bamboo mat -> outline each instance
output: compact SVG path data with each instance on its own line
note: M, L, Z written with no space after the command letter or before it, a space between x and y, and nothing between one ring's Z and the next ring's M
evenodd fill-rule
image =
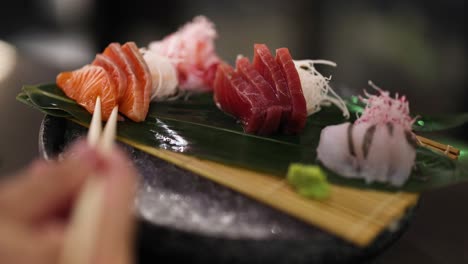
M378 191L357 189L334 185L331 186L331 195L327 200L321 201L304 198L300 196L283 180L277 177L240 168L228 166L218 163L193 157L170 151L145 146L119 137L119 140L136 148L188 170L208 179L239 192L247 196L324 230L356 245L362 247L369 245L378 235L405 214L406 209L416 204L419 197L417 194L401 192L394 193Z

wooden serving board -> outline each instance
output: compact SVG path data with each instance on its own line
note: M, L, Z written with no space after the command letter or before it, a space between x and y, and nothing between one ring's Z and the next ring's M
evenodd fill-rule
M266 174L205 160L166 150L145 146L123 138L119 138L120 141L152 155L195 173L210 180L239 192L247 196L333 234L360 247L368 246L381 232L389 228L405 214L406 210L417 203L419 195L414 193L399 192L395 193L371 190L365 190L335 185L331 185L331 195L327 200L321 201L304 198L296 193L285 181L277 177Z

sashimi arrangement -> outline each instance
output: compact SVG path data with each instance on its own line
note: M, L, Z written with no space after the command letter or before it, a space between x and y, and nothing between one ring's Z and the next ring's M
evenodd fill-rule
M286 134L297 134L301 133L306 123L307 117L320 110L320 106L325 102L333 102L342 110L345 117L349 119L349 112L344 102L328 85L327 80L316 71L311 60L299 61L294 61L288 49L284 48L277 49L275 58L271 53L267 45L263 44L255 44L252 64L247 57L240 56L236 59L236 70L226 63L222 63L218 68L214 84L214 99L219 108L240 120L246 132L262 135L269 135L279 132ZM328 96L329 91L336 97Z
M92 63L72 72L66 72L60 73L57 77L57 84L64 92L68 96L76 101L91 113L94 111L96 97L100 96L102 104L102 113L104 121L108 119L113 108L118 105L121 113L130 119L136 122L143 121L146 117L148 111L152 88L152 81L149 69L138 49L135 43L131 42L121 45L117 43L110 44L102 54L98 54Z
M362 99L366 104L364 112L353 124L348 122L342 124L325 127L322 131L320 140L317 150L317 157L326 166L344 177L357 178L363 178L368 182L387 182L399 187L405 183L411 172L416 158L417 139L411 131L414 120L409 114L409 105L405 97L391 98L388 92L384 91L370 83L379 93L379 95L366 94L368 98Z
M217 66L221 60L216 53L214 40L218 37L214 24L204 16L196 16L192 22L188 23L172 34L169 35L160 41L151 42L146 49L150 52L158 54L169 59L177 69L178 80L179 84L179 89L183 91L208 91L212 90L212 85Z
M65 93L69 97L73 99L91 113L93 113L96 96L100 96L102 101L102 110L103 120L107 120L113 108L119 104L119 112L136 123L145 120L151 100L155 101L165 99L177 94L177 87L182 91L207 91L212 90L211 85L214 79L214 74L220 60L214 52L214 39L216 35L212 23L204 17L196 17L193 22L188 24L176 32L162 40L151 43L148 48L140 48L133 42L128 42L122 45L118 43L112 43L104 50L102 54L98 54L92 63L74 71L60 73L57 77L56 83Z
M252 59L239 54L233 65L221 59L214 48L217 34L214 24L204 16L198 16L175 32L160 40L152 42L146 47L138 47L135 42L112 43L89 64L73 71L60 73L56 79L56 85L68 97L92 114L97 95L101 98L103 120L107 120L113 108L118 105L122 122L147 128L149 123L159 126L149 121L148 116L160 110L159 106L173 106L169 102L176 102L180 109L171 108L170 117L181 118L188 122L196 122L183 114L198 114L186 111L191 98L201 94L209 96L210 114L223 119L222 124L233 122L242 130L242 136L263 139L273 139L292 145L287 147L290 154L297 150L297 156L291 155L290 163L307 162L322 165L333 173L345 178L362 178L368 184L377 182L402 187L409 179L417 162L417 153L422 144L413 131L415 119L409 111L409 104L404 96L392 98L388 92L372 85L379 95L364 94L366 98L359 97L364 109L353 123L348 101L341 98L330 86L330 78L325 77L314 67L319 64L335 67L335 62L324 60L297 60L287 47L276 48L273 53L265 43L254 43ZM333 119L341 121L313 127L320 130L319 138L309 145L293 144L285 139L308 137L315 119L324 108L337 110ZM203 126L217 127L216 121L203 119ZM317 160L304 158L308 153ZM189 138L191 133L184 128L184 132ZM29 102L35 101L30 97L23 100ZM304 149L311 146L315 149Z

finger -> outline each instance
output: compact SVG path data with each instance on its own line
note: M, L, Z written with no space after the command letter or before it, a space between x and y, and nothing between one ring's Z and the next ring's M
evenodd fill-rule
M16 221L11 221L7 219L0 219L0 263L16 263L14 264L31 263L43 264L50 263L56 263L59 251L61 247L61 243L63 236L63 232L61 227L57 228L53 227L38 231L31 229L26 226L21 224Z
M104 194L103 206L97 243L95 263L106 263L129 264L134 262L133 247L134 240L135 218L133 209L137 180L137 172L129 160L120 149L115 149L108 160L108 166L102 176L106 178Z
M100 158L95 150L83 142L79 142L70 150L75 154L67 156L67 158L60 162L37 161L33 165L19 173L19 175L3 185L0 189L0 210L7 212L9 216L13 217L18 220L33 221L41 220L51 214L56 213L70 203L79 190L87 176L98 167Z

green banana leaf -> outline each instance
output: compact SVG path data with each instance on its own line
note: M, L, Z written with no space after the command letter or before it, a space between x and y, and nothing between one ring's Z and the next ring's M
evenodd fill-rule
M144 145L183 153L201 158L272 174L279 177L286 177L290 163L317 164L315 149L319 140L321 129L326 126L354 120L345 120L338 109L333 107L326 107L318 113L308 118L306 127L301 135L294 136L278 135L263 137L244 133L240 124L232 117L219 110L213 102L212 94L191 95L188 99L151 103L147 119L143 122L137 123L127 120L118 124L118 136ZM370 188L389 191L397 191L402 190L416 192L449 185L468 180L468 160L463 154L458 161L453 161L443 155L423 148L418 148L417 155L416 168L407 182L403 187L397 188L384 184L366 184L363 180L343 178L326 169L329 182L360 188ZM18 100L47 114L67 118L84 123L89 123L91 116L88 112L66 96L54 83L45 85L29 86L23 87L23 92L16 96ZM429 124L431 120L436 120L440 124L444 124L444 120L427 118ZM353 104L352 99L347 104L351 111ZM462 149L462 146L452 145Z
M468 122L468 113L460 113L458 114L446 115L442 115L422 117L418 118L416 122L413 125L413 130L423 132L430 132L441 131L457 127L462 125Z

